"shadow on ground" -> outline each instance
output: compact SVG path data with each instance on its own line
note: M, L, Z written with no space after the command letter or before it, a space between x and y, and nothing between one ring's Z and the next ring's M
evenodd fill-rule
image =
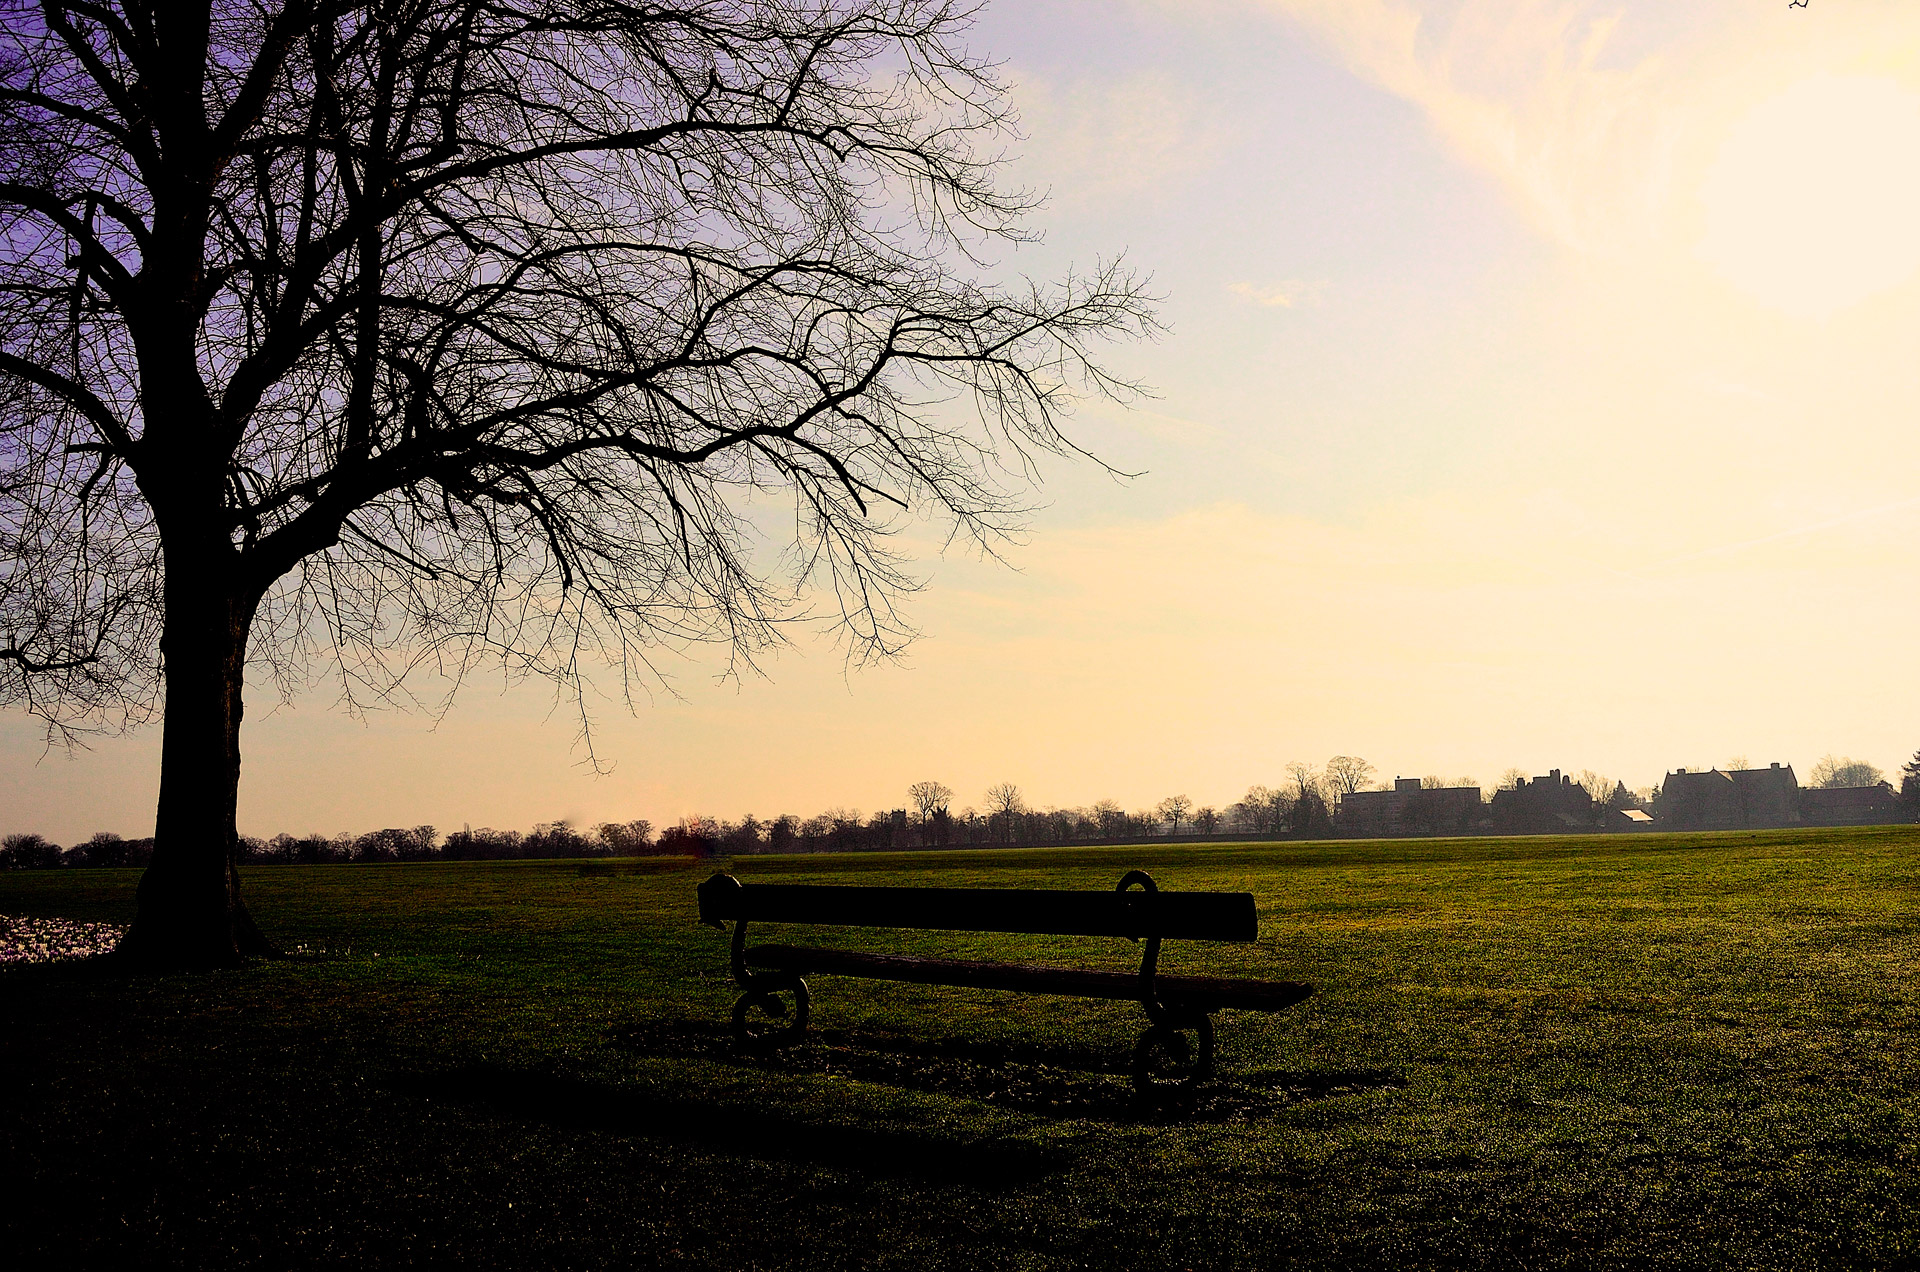
M744 1109L662 1099L621 1087L488 1065L476 1065L450 1071L395 1074L388 1084L397 1094L464 1107L519 1121L532 1121L563 1129L661 1140L715 1154L856 1171L863 1175L980 1186L986 1180L992 1189L1021 1186L1069 1166L1068 1156L1015 1141L966 1142L950 1138L801 1121L764 1108Z
M1307 1102L1407 1086L1404 1077L1384 1070L1320 1072L1241 1070L1189 1086L1167 1084L1145 1098L1132 1089L1129 1054L1060 1046L1010 1046L962 1038L919 1039L865 1030L814 1030L805 1043L775 1051L738 1045L725 1026L702 1022L641 1020L629 1022L609 1033L611 1044L634 1055L706 1059L787 1074L834 1074L866 1082L978 1100L1046 1117L1157 1124L1223 1122L1253 1119Z

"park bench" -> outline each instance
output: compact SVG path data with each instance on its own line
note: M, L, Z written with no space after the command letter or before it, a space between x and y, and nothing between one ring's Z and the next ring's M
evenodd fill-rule
M1161 892L1146 872L1134 870L1112 891L744 884L720 872L698 886L700 921L718 929L733 921L731 967L742 992L732 1010L736 1038L779 1048L805 1038L811 996L805 978L818 973L1040 994L1140 1001L1151 1023L1133 1050L1133 1081L1144 1091L1159 1077L1207 1078L1213 1073L1214 1033L1210 1016L1223 1009L1278 1012L1309 997L1312 986L1293 982L1165 974L1157 969L1163 939L1251 942L1257 937L1257 915L1251 893ZM1015 963L947 959L779 944L746 945L750 922L1057 935L1122 937L1146 942L1138 973ZM785 1025L756 1032L749 1018L750 1009ZM1197 1053L1185 1040L1189 1030L1197 1036ZM793 995L790 1015L781 994Z

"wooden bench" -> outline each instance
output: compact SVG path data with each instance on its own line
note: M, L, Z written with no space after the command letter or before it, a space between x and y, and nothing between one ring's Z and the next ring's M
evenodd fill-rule
M1251 893L1159 892L1149 874L1129 871L1113 892L1060 890L841 886L744 883L718 872L698 887L700 921L719 929L733 921L732 974L743 991L732 1009L733 1030L739 1040L781 1047L805 1038L811 997L805 976L827 974L1029 993L1140 1001L1152 1025L1133 1049L1134 1082L1144 1091L1163 1075L1197 1079L1212 1075L1214 1054L1213 1013L1225 1009L1277 1012L1309 997L1312 986L1294 982L1163 974L1157 969L1161 942L1166 939L1253 942L1257 935L1257 915ZM1138 973L872 953L782 944L746 945L749 922L1120 937L1146 941ZM756 1031L749 1021L750 1008L785 1025L770 1031ZM1184 1037L1189 1030L1198 1038L1197 1054ZM795 998L790 1014L781 993Z

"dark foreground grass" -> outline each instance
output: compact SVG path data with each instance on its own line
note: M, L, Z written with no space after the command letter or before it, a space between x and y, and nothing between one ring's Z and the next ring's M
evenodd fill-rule
M1320 993L1287 1016L1222 1018L1223 1081L1179 1103L1137 1105L1120 1070L1141 1022L1130 1006L818 979L815 1043L782 1058L737 1054L720 1030L731 1000L723 935L693 925L693 888L706 868L672 863L510 863L254 869L246 884L263 928L313 957L203 976L136 977L76 964L0 970L0 1261L12 1266L971 1268L1902 1266L1920 1264L1920 1131L1915 1112L1920 827L1818 833L1228 846L742 861L737 873L868 882L1109 888L1125 868L1145 865L1165 887L1253 890L1262 916L1257 947L1170 945L1167 968L1312 980ZM135 874L82 871L0 875L0 913L125 922ZM1136 953L1125 942L827 932L863 946L1126 967Z

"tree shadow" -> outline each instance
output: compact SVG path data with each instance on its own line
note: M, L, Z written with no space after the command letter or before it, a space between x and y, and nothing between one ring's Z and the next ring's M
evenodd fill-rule
M919 1039L869 1030L814 1030L804 1043L776 1050L739 1045L724 1025L705 1022L639 1020L615 1028L608 1036L611 1044L634 1055L707 1059L780 1073L838 1075L866 1082L983 1101L1042 1117L1136 1124L1219 1123L1267 1116L1299 1104L1407 1086L1405 1077L1383 1070L1309 1072L1285 1070L1234 1071L1192 1085L1164 1084L1145 1097L1132 1087L1130 1052L1041 1044L1006 1044L962 1038Z
M388 1085L399 1094L479 1109L517 1121L530 1121L564 1129L664 1141L705 1152L946 1184L964 1184L991 1191L1027 1184L1067 1167L1067 1155L1015 1141L973 1141L796 1119L767 1108L744 1108L662 1098L620 1087L537 1072L480 1064L447 1071L395 1074Z

